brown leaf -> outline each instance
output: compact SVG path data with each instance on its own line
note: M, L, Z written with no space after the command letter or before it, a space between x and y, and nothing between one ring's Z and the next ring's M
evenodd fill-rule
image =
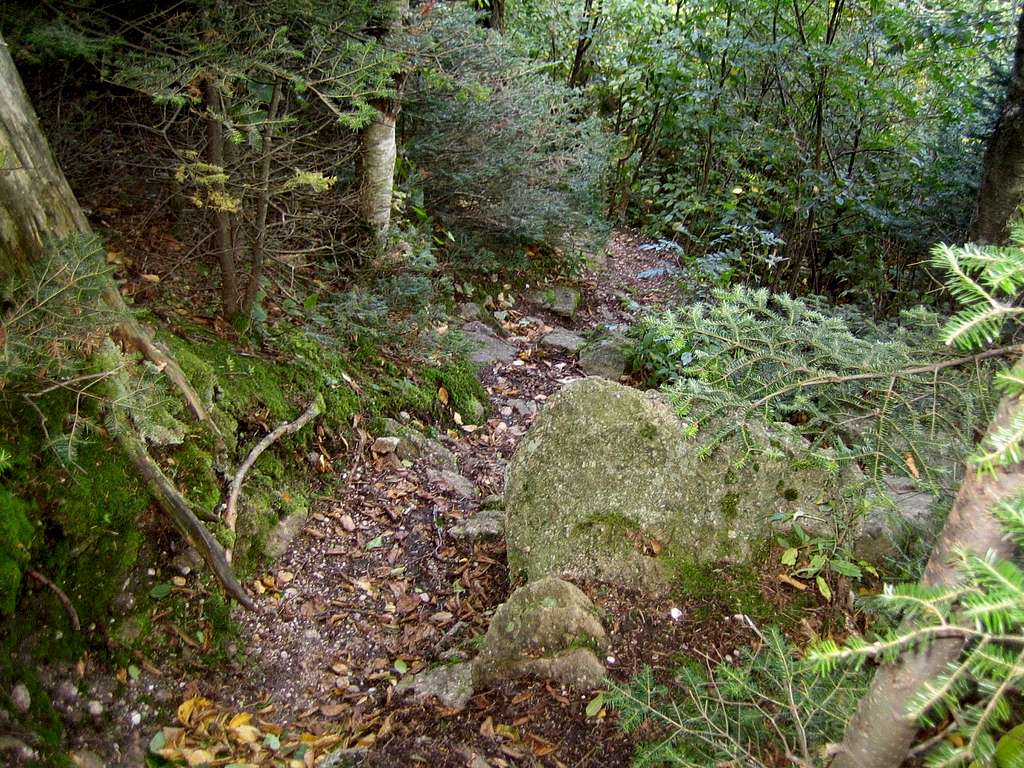
M479 731L482 736L493 739L495 736L495 732L493 720L489 715L482 723Z

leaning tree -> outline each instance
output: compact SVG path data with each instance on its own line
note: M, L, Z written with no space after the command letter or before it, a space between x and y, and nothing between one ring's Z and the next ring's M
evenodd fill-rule
M94 239L88 222L49 147L4 39L0 36L0 272L5 276L30 275L47 257L58 251L59 242L77 238ZM200 552L228 593L248 607L255 605L233 573L221 547L153 459L128 407L131 358L124 353L141 353L185 399L193 416L218 435L208 412L169 351L157 344L150 333L133 318L109 273L100 269L94 271L104 282L96 300L104 304L103 312L114 318L104 343L91 350L93 365L102 370L100 379L109 432L130 460L165 513ZM6 332L0 336L0 345L12 342ZM101 254L94 249L88 257L98 260ZM8 318L0 318L4 327Z
M855 717L851 721L831 768L887 768L901 764L907 756L919 727L910 711L912 702L926 684L937 679L960 658L966 643L961 635L936 638L923 649L903 654L896 663L881 666ZM952 563L956 552L990 553L1003 559L1012 555L1013 546L993 512L999 505L1019 499L1024 493L1024 463L1015 460L1016 454L1008 452L1009 461L987 467L985 472L968 472L921 579L921 587L952 587L963 575ZM1005 104L1001 110L985 153L973 236L977 243L1001 245L1007 241L1011 223L1024 198L1024 11L1018 21L1014 61ZM991 444L1017 432L1022 418L1019 393L1003 396L982 442ZM993 313L1000 307L987 307Z

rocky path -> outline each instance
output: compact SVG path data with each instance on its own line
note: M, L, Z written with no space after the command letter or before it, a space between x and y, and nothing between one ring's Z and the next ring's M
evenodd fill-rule
M670 252L627 232L618 232L610 243L606 262L582 280L579 293L541 285L498 319L475 306L462 306L466 335L479 341L476 355L490 400L489 416L477 423L462 413L442 435L402 414L398 420L356 426L357 442L349 456L327 457L338 472L285 554L258 581L260 611L237 614L241 629L225 663L209 677L174 680L143 667L136 685L149 687L157 700L183 702L178 722L158 733L156 746L198 765L211 738L231 747L234 764L272 765L465 766L628 766L632 744L602 711L586 713L594 694L539 680L513 680L482 691L445 691L440 699L401 693L398 683L439 664L473 657L496 609L511 593L499 524L505 465L546 399L567 383L590 373L617 379L623 372L622 348L616 339L646 306L663 306L678 300L679 278ZM743 635L720 622L691 622L676 605L634 601L629 594L587 591L608 620L608 674L626 680L645 663L669 670L679 649L697 648L711 656L727 652ZM141 696L128 696L118 717L130 746L109 765L134 765L159 725L138 712Z

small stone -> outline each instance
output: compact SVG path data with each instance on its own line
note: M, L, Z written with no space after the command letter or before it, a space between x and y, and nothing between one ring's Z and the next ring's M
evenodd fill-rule
M134 728L141 724L142 716L138 711L134 711L129 714L128 721L130 726Z
M377 454L381 455L385 455L394 453L398 447L399 441L399 437L379 437L374 442L372 446L372 451Z
M582 350L579 354L579 364L588 375L601 377L617 381L625 374L627 365L626 353L629 348L629 343L623 336L611 336L599 340Z
M670 614L671 618L675 621L679 621L682 617L683 613L680 609L676 607L671 607Z
M18 683L12 690L10 696L11 702L16 711L23 714L28 712L31 706L31 696L26 685L22 683Z
M90 700L87 705L87 710L91 717L98 718L103 714L105 709L103 704L97 700Z
M64 680L59 685L56 692L56 698L63 703L70 703L75 701L79 696L79 692L76 686L69 680Z
M355 524L351 516L347 514L341 516L339 521L342 528L347 532L354 532L356 528Z
M463 335L469 343L471 348L469 359L478 366L489 366L499 362L510 362L516 359L517 351L514 347L500 338L491 327L479 321L473 321L464 325L461 329Z
M427 479L433 483L440 485L448 489L464 499L471 499L476 498L478 494L476 489L471 481L458 473L447 470L438 470L431 468L426 471Z
M575 315L581 300L581 295L578 290L569 286L554 286L533 291L529 296L529 300L544 309L565 318L570 319Z
M523 417L532 417L536 415L539 409L537 403L533 401L520 398L509 399L509 404L517 414Z
M471 541L500 538L503 532L505 515L503 510L485 509L455 525L449 531L453 538Z
M540 346L560 350L575 354L585 342L583 338L577 334L563 328L556 328L544 336L540 341Z
M457 663L425 671L413 677L404 678L397 686L398 692L413 691L416 700L435 699L446 707L459 711L463 710L473 694L473 665L469 663Z

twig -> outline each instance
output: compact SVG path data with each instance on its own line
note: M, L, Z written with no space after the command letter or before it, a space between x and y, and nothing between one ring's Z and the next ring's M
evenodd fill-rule
M825 384L837 384L849 382L890 378L898 378L925 373L932 373L950 367L957 367L972 362L976 363L989 358L1010 355L1024 352L1024 345L1019 344L992 349L977 354L917 367L894 371L862 373L843 376L827 376L801 381L781 388L764 396L752 404L753 410L784 394L797 389Z
M56 595L66 611L71 622L72 626L75 631L80 631L81 627L79 617L76 610L65 592L51 580L42 574L35 570L28 570L28 575L41 584L51 589Z
M296 420L279 426L264 437L252 450L240 466L232 481L223 520L224 524L233 535L237 520L237 503L243 481L247 473L261 454L274 443L282 437L296 432L320 413L323 406L322 396L318 395L304 412ZM231 550L227 549L226 555L229 563L231 559Z

